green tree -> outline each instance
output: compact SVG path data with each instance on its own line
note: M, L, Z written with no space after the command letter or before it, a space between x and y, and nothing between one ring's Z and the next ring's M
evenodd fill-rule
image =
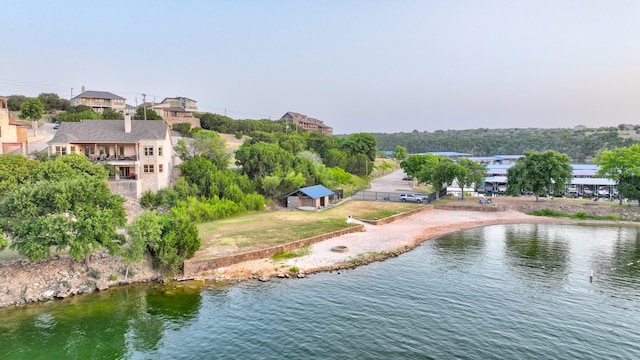
M626 198L630 200L638 200L638 206L640 206L640 176L625 176L619 179L617 188L618 190L621 205L622 199Z
M101 114L101 118L107 120L122 120L124 119L124 115L121 111L117 111L111 108L104 108Z
M7 102L7 106L10 111L19 111L22 105L27 99L27 97L23 95L12 95L8 97Z
M136 120L162 120L162 117L158 114L152 109L146 108L141 106L137 108L137 109L133 119Z
M245 143L235 152L236 164L242 168L242 172L247 175L252 179L257 179L278 172L282 173L290 169L293 161L293 154L284 150L275 144L261 142L254 144Z
M226 141L215 132L203 130L199 130L192 133L193 138L182 139L178 140L177 144L174 149L179 158L184 161L196 156L201 156L213 162L218 169L222 170L227 168L229 164L230 156L226 149Z
M547 194L552 190L558 192L564 191L572 176L571 162L568 156L553 150L548 150L543 152L529 151L525 152L523 157L518 160L516 164L508 169L507 174L507 194L514 195L518 195L523 191L531 191L535 196L537 202L540 195Z
M347 155L343 152L337 149L333 148L328 150L323 158L324 165L330 168L334 167L338 167L344 169L346 168L347 162Z
M51 258L51 250L67 251L76 261L95 250L104 248L114 254L122 241L122 237L115 230L125 224L124 198L112 194L104 180L87 177L79 177L63 181L39 181L32 184L20 185L5 196L0 204L0 228L11 240L11 248L31 260Z
M619 188L621 180L626 178L626 180L632 183L635 181L634 177L640 176L640 144L635 144L628 147L623 147L610 150L605 150L596 154L594 161L601 168L597 171L598 176L608 178L616 182ZM622 195L619 200L619 203L622 204Z
M67 110L70 105L70 101L65 99L61 99L58 94L52 93L42 93L38 95L38 98L44 106L44 110L48 112L55 110Z
M31 173L38 164L36 160L31 160L24 156L15 154L8 154L0 156L0 195L4 194L20 185L30 181Z
M350 155L365 154L369 160L373 162L375 160L377 152L377 147L375 138L371 134L365 133L358 133L349 136L345 141L343 146Z
M429 164L436 162L435 155L431 154L421 154L419 155L413 155L402 161L401 160L400 166L406 174L411 176L417 178L422 169Z
M395 148L395 149L392 156L398 162L400 162L407 158L408 156L406 147L399 145L398 144Z
M455 178L460 187L462 191L462 199L464 199L464 188L475 183L476 187L481 183L486 175L486 165L475 162L466 158L462 158L457 161L457 167L453 169L454 175L455 173Z
M29 98L21 105L20 112L20 117L24 119L32 119L32 125L35 135L37 135L37 120L41 119L44 109L44 107L40 100L36 98Z
M187 218L176 216L171 213L162 215L160 222L162 229L161 238L149 245L149 250L153 257L155 266L165 269L167 273L174 274L179 271L185 259L191 258L200 247L201 243L197 226Z
M160 221L160 217L154 212L150 211L146 211L134 219L134 220L127 228L128 242L122 247L121 252L124 262L127 266L125 274L125 280L128 276L129 270L131 264L143 261L148 245L161 242L162 228Z

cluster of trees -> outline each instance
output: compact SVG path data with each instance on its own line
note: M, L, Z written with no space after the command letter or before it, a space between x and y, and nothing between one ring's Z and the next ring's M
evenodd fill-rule
M254 131L269 132L300 132L300 127L290 123L288 129L284 121L272 121L267 119L257 120L248 119L244 120L236 120L224 115L209 113L196 113L195 117L199 118L203 129L212 130L217 132L226 134L249 135Z
M516 164L507 170L507 195L518 196L524 193L532 193L538 202L540 196L563 193L573 177L571 164L571 160L568 155L552 150L548 150L541 152L531 150L525 152L523 157L518 160ZM462 189L467 186L474 185L479 186L486 175L486 167L465 158L461 158L456 162L447 157L428 154L411 156L400 163L401 168L408 174L416 178L421 182L433 186L436 190L456 181ZM598 176L614 180L618 188L620 205L623 198L634 200L640 200L640 144L635 144L628 147L623 147L610 150L604 150L596 154L594 161L599 167ZM401 147L397 147L397 152L402 153Z
M70 101L65 99L60 98L57 94L53 93L41 93L35 98L29 98L23 95L12 95L7 98L7 106L10 111L20 111L23 103L29 99L37 99L41 103L43 107L43 111L49 113L59 110L63 111L68 109L70 106Z
M400 162L400 167L409 175L413 177L422 183L430 185L435 189L436 197L439 197L439 190L446 184L450 184L455 181L463 189L474 184L481 184L486 174L486 165L462 158L455 162L451 158L443 156L439 156L431 154L414 155ZM464 199L464 191L462 191L462 196Z
M398 145L405 147L412 154L427 152L450 151L472 154L476 156L487 156L503 154L522 154L526 151L531 150L540 152L551 150L567 154L574 162L583 162L590 161L599 152L603 150L629 146L639 142L637 130L622 130L627 126L617 128L613 127L607 128L578 130L568 129L485 129L463 130L441 130L430 133L426 132L396 133L390 134L376 133L372 134L381 150L392 150Z
M177 272L185 257L190 257L201 246L197 228L190 220L170 212L161 215L152 213L134 223L132 230L122 233L121 229L125 228L126 216L121 196L112 194L106 183L108 172L103 166L91 163L85 156L74 154L61 156L45 161L31 160L19 155L0 155L0 229L3 235L0 239L0 251L8 246L31 260L49 259L54 251L66 251L76 260L81 260L94 251L105 249L114 254L121 254L129 261L137 260L146 253L151 253L155 263L170 272ZM155 236L134 237L142 232L139 228L153 229Z

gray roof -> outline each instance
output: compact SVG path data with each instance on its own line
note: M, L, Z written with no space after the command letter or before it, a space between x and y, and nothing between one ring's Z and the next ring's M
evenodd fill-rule
M125 133L124 124L124 120L85 120L80 122L62 122L53 139L48 142L48 144L89 143L103 143L107 142L128 143L136 143L142 140L161 140L166 138L168 129L168 125L163 121L157 120L132 120L131 133Z
M90 91L90 90L82 93L73 98L73 99L78 98L87 98L108 99L118 99L127 100L124 98L109 92L101 91Z

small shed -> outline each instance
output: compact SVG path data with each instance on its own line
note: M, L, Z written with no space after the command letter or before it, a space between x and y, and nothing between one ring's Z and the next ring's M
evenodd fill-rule
M301 188L286 195L285 197L287 208L294 209L304 207L309 207L315 209L328 206L330 203L330 197L335 194L335 193L322 185L315 185L313 186Z

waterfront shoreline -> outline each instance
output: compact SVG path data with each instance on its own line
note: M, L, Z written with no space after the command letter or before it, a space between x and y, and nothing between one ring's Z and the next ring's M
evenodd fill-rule
M198 274L198 279L216 281L242 281L252 279L260 279L264 281L272 277L287 277L352 268L397 256L418 246L423 242L445 234L466 229L498 224L529 223L586 223L585 221L528 215L519 211L508 208L503 211L481 211L465 209L454 209L448 210L438 209L422 212L382 225L373 225L357 220L353 221L364 225L365 231L342 235L311 245L310 253L301 257L280 261L265 259L244 262ZM336 246L345 247L344 253L333 250ZM605 223L599 220L599 224Z

